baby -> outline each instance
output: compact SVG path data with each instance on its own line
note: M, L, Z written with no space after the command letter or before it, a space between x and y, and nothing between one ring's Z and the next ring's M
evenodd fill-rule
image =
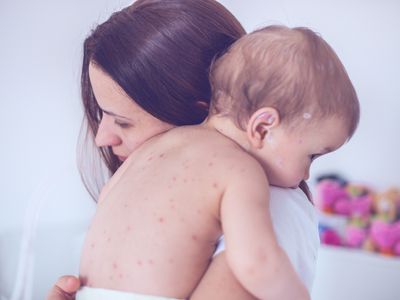
M269 26L241 38L213 65L210 76L213 92L209 116L203 124L176 128L152 138L132 153L103 189L100 196L97 211L87 235L81 260L80 274L84 287L77 295L77 299L187 299L207 268L220 236L224 233L227 261L235 276L246 289L259 299L310 299L307 292L275 238L269 213L269 185L293 189L309 177L309 168L315 158L338 149L351 137L357 127L359 116L359 103L353 86L342 64L330 46L318 35L306 28L289 28L281 26ZM90 65L91 79L105 74L94 65ZM100 108L105 104L96 96Z

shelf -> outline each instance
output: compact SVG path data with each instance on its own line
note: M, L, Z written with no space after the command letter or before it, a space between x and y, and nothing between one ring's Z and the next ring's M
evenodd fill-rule
M400 258L392 257L388 257L356 249L327 246L323 245L320 250L317 262L316 276L312 296L313 300L400 300Z

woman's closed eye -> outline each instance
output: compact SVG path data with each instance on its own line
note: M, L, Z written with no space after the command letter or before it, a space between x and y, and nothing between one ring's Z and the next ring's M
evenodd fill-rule
M121 128L123 128L123 129L132 127L132 124L122 121L121 121L117 119L116 120L115 118L114 123Z

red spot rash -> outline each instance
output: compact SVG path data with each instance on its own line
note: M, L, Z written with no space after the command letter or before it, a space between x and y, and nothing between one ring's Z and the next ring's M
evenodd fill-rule
M115 262L114 261L112 265L113 269L117 269L118 267L117 263Z
M197 235L192 235L191 237L193 241L197 241L198 239Z
M212 187L213 185L213 188L218 188L218 184L217 183L213 183Z
M164 223L165 219L164 221L164 218L161 217L157 220L161 223Z

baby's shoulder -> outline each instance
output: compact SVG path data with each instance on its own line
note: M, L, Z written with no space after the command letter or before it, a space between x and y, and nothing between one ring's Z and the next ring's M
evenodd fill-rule
M239 178L239 180L245 180L256 177L264 177L265 173L260 163L255 158L242 148L239 146L230 146L224 147L215 150L214 156L217 160L217 165L218 169L222 172L227 179Z

